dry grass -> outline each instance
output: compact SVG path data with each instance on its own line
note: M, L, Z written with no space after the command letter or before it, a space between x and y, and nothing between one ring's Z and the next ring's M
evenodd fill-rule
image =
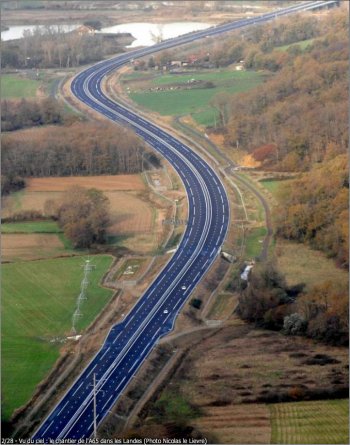
M279 333L253 328L234 317L225 328L220 329L214 334L203 339L199 344L193 343L176 372L169 382L172 389L177 388L178 392L200 410L202 416L189 422L203 434L216 439L216 443L270 443L270 427L269 414L263 402L269 400L269 395L277 396L282 400L294 399L298 394L312 394L327 389L331 393L346 387L348 380L348 352L346 348L339 348L315 343L307 339L287 337ZM305 360L317 354L326 354L337 362L324 365L307 365ZM343 418L342 425L343 430L345 422Z
M4 234L2 237L2 261L10 261L31 260L45 258L50 258L63 255L70 255L72 252L64 252L64 246L57 234Z
M226 327L191 350L177 374L176 380L180 384L181 392L196 405L202 407L217 406L264 401L269 394L285 396L291 394L298 388L304 391L315 391L319 389L337 389L347 384L348 374L348 354L346 348L340 348L314 343L310 340L301 337L295 338L287 337L277 332L255 329L237 320L232 326ZM305 360L317 354L326 354L340 362L323 366L306 364Z
M69 177L51 178L32 178L27 180L27 185L26 190L29 192L42 192L63 191L72 186L78 186L90 188L96 188L103 191L126 191L131 190L135 191L140 190L145 190L145 185L140 175L136 174L129 175L96 176Z
M270 443L271 432L270 421L270 412L266 405L260 404L250 404L248 405L233 405L225 407L215 407L205 408L203 416L193 422L193 425L201 431L204 435L209 434L217 439L217 443L230 444L266 444Z
M116 235L123 234L134 233L151 234L153 226L152 215L152 209L148 203L137 195L133 193L121 192L105 192L110 202L112 224L109 228L109 232Z
M215 297L215 299L213 303L210 311L207 318L214 319L224 319L230 316L233 312L237 304L237 295L229 293L221 293Z
M46 200L55 200L61 198L62 192L47 191L35 192L28 191L24 190L10 195L3 199L3 217L5 218L9 217L15 213L19 211L35 210L43 213Z
M289 285L301 283L305 283L308 289L326 280L346 284L348 281L348 273L344 270L337 268L333 260L326 258L325 255L302 244L279 240L275 249L278 260L278 266L285 275Z

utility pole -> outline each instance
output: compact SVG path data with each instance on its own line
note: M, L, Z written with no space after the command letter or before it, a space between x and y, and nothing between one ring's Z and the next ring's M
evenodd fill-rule
M96 373L94 373L93 376L93 385L92 383L93 389L93 425L94 429L93 434L94 439L97 439L97 394L98 392L102 392L105 393L105 391L100 389L97 390L96 375ZM100 382L104 382L107 380L99 380L99 384Z
M94 439L98 438L97 437L97 429L96 410L96 375L94 372L93 377L93 409L94 427Z

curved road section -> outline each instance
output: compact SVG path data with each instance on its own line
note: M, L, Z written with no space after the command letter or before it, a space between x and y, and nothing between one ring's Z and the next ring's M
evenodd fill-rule
M80 100L109 119L130 127L152 147L169 161L177 171L184 184L188 195L189 209L188 224L179 247L174 255L127 316L122 322L112 327L102 347L36 432L33 439L41 439L45 441L70 439L70 444L91 436L94 429L94 392L93 383L94 375L96 382L95 391L96 423L99 424L109 411L160 338L172 330L177 316L188 297L209 268L218 254L227 232L229 220L229 203L222 183L210 166L187 146L157 126L108 98L101 90L101 83L105 75L136 58L200 38L267 21L283 15L335 3L335 1L317 1L300 4L252 19L230 23L165 41L149 48L137 50L97 64L77 75L72 82L72 91Z

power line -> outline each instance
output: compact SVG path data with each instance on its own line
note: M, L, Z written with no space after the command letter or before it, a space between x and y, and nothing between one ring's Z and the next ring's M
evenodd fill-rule
M73 314L72 319L72 331L75 336L76 333L76 326L78 321L82 316L83 315L80 309L83 302L83 301L87 299L86 291L89 283L88 277L89 273L96 267L91 263L90 259L86 259L88 260L85 260L85 264L83 266L82 265L84 274L81 282L80 289L81 289L79 295L77 299L76 308Z

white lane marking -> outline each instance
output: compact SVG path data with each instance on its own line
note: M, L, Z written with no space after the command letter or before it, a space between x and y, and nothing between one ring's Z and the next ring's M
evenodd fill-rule
M53 422L53 419L48 426L43 432L42 435L46 434L45 433L49 428Z
M192 282L195 282L198 277L201 273L199 271L196 276L193 280Z
M113 394L112 394L102 408L102 412L106 406L109 402L113 396Z
M113 344L114 344L122 333L123 332L120 332L113 342Z
M139 359L138 358L130 369L129 372L130 374L132 371L138 363L139 361Z
M125 328L130 324L133 319L133 316L131 316L129 320L125 326Z
M101 357L100 360L102 360L105 355L106 355L110 348L108 347L107 349Z
M164 325L168 319L171 315L171 313L169 313L163 322Z
M152 337L152 341L158 334L158 332L162 329L159 327L156 332Z
M62 412L60 411L64 411L63 410L69 402L68 400L57 414L57 416Z
M83 380L76 390L72 395L74 396L79 390L83 384L84 382L85 384L85 380Z

